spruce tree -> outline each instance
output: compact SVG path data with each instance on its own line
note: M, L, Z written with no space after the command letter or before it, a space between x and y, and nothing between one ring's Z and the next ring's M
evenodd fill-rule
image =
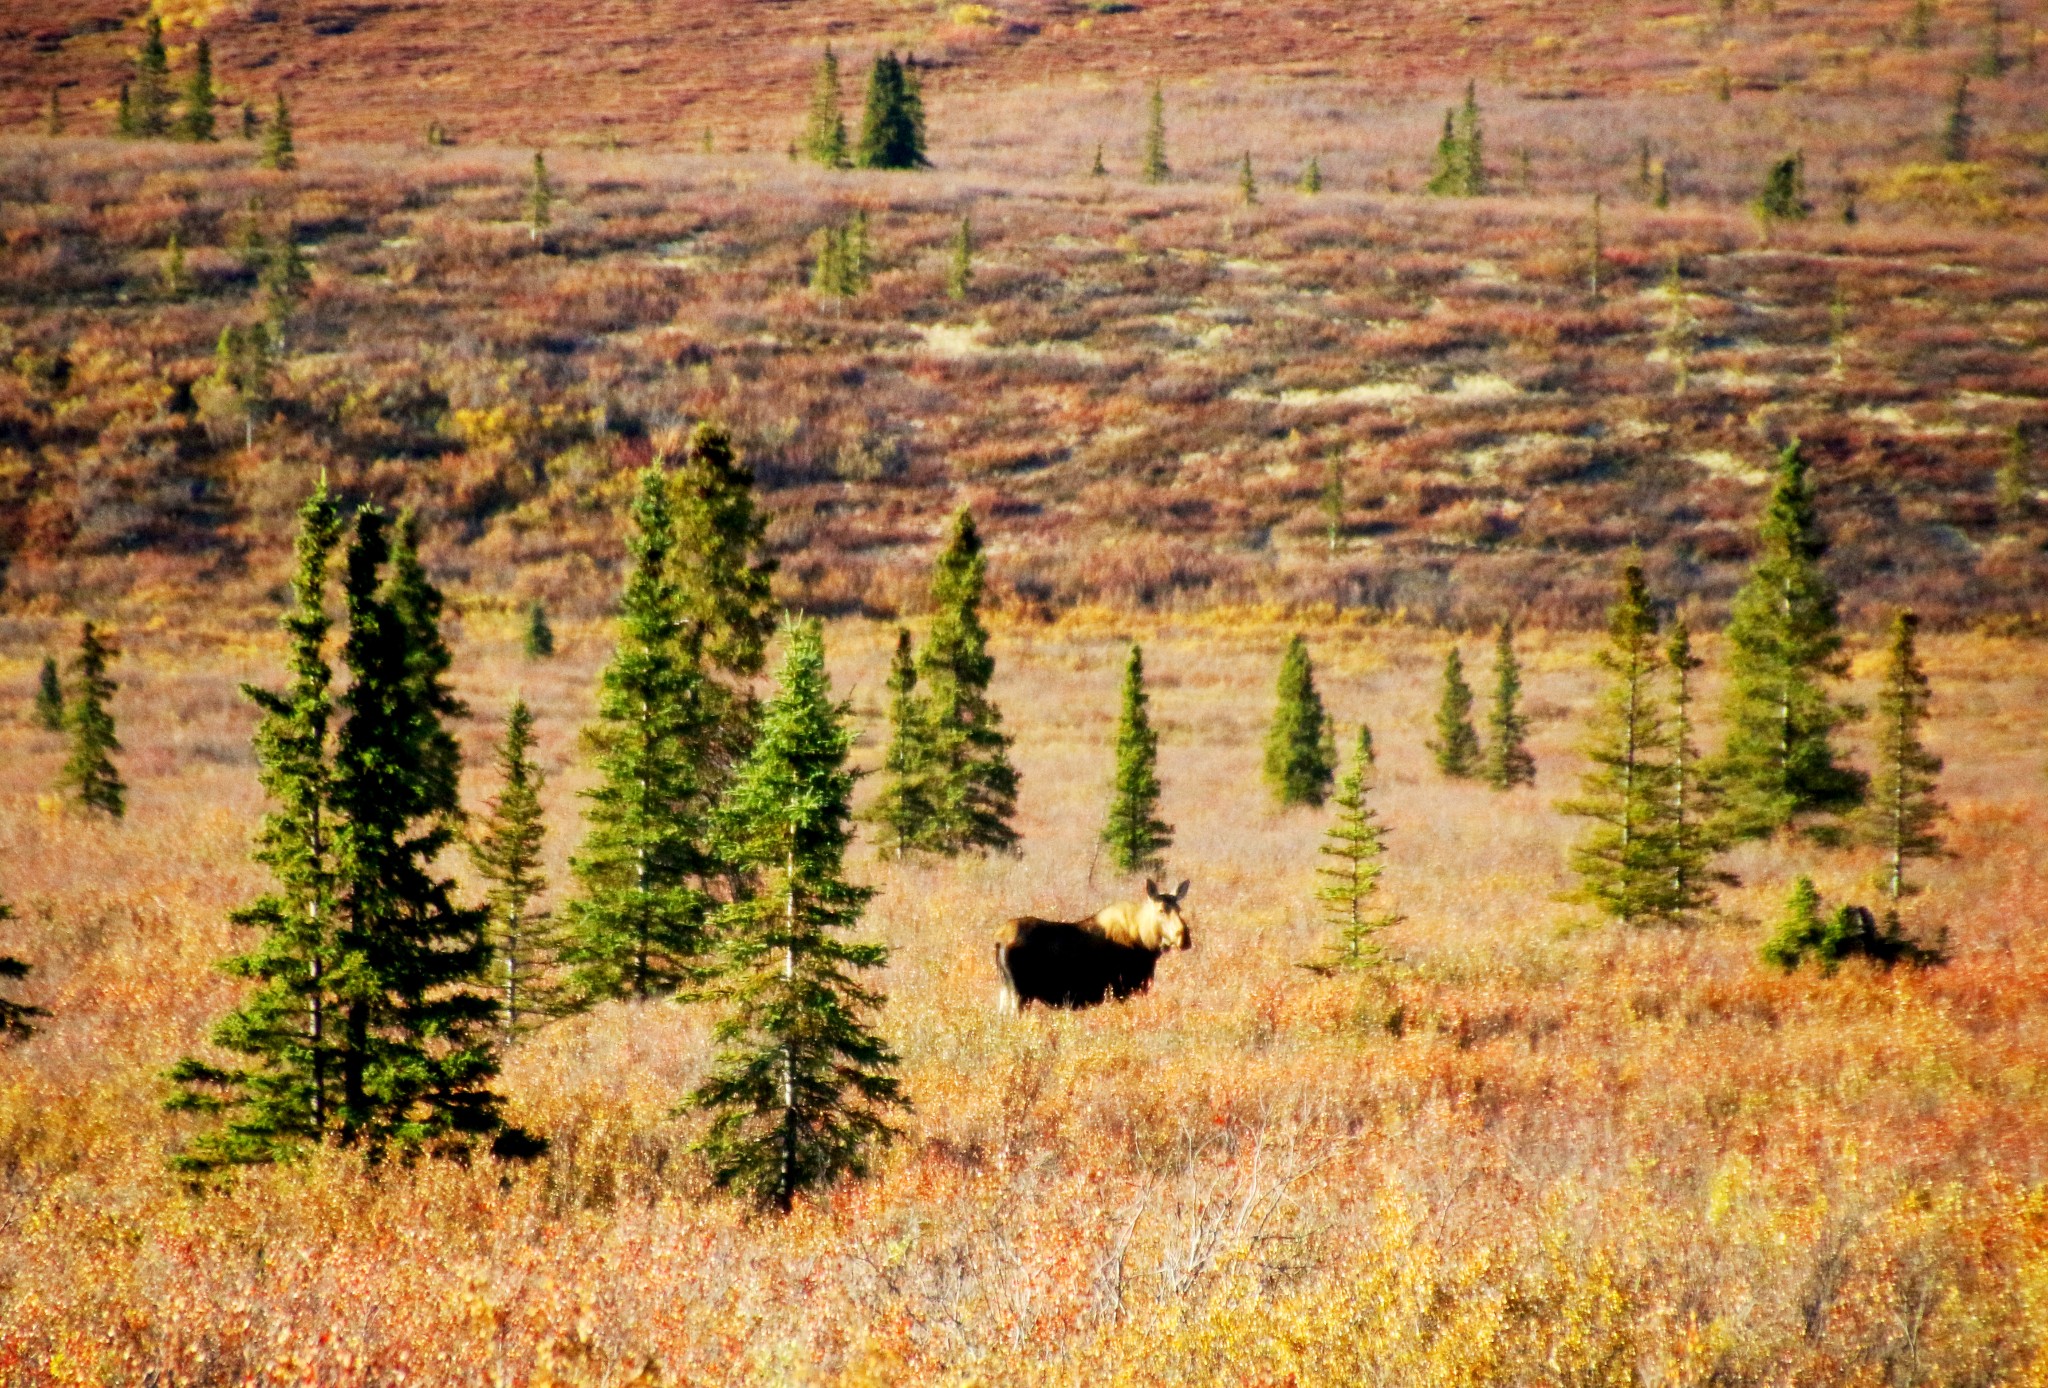
M1098 141L1095 147L1094 154L1089 172L1092 177L1104 177L1108 174L1103 156L1104 146L1102 142Z
M921 104L903 64L892 51L876 57L869 77L861 131L854 155L855 166L866 169L915 169L927 166Z
M114 122L114 133L117 138L134 138L138 133L130 83L124 82L119 85Z
M22 1040L31 1035L34 1029L31 1019L50 1015L44 1010L0 995L0 1034ZM31 972L31 967L19 959L0 954L0 980L22 980ZM0 903L0 918L12 915L11 909Z
M764 553L767 518L755 503L752 472L734 450L730 434L721 426L705 422L695 428L671 483L675 531L674 582L682 623L682 652L697 666L695 728L687 743L697 764L693 776L709 808L750 748L759 708L750 683L762 671L767 641L775 629L777 607L770 588L776 563Z
M527 216L530 238L536 241L551 224L551 211L554 195L543 152L536 150L533 157L527 193Z
M213 142L216 137L215 107L217 99L213 82L213 70L209 40L201 36L197 43L193 70L184 94L184 108L179 119L178 134L185 140L196 142Z
M1480 772L1481 750L1477 734L1471 722L1473 694L1464 676L1461 655L1454 645L1447 653L1443 677L1443 689L1435 719L1436 737L1427 743L1440 773L1453 778L1471 778Z
M1337 934L1323 958L1307 966L1322 973L1363 968L1379 962L1380 953L1373 937L1401 919L1393 913L1372 913L1369 909L1383 871L1385 831L1368 799L1374 786L1375 758L1370 728L1362 724L1352 766L1339 783L1333 799L1339 811L1319 850L1324 862L1319 868L1316 897L1323 907L1325 921Z
M1924 51L1929 47L1935 8L1934 0L1914 0L1909 16L1907 32L1907 43L1910 48Z
M34 714L37 725L47 731L58 732L64 730L64 700L56 658L45 655L41 668L34 703Z
M1768 226L1771 222L1804 220L1812 209L1803 196L1803 157L1794 153L1772 164L1755 208L1758 216Z
M2009 524L2023 520L2028 513L2033 495L2029 445L2024 427L2016 422L2008 432L2006 458L1993 475L1994 499L2001 519Z
M118 686L106 673L116 652L93 622L83 623L78 653L74 665L74 687L66 703L65 721L71 743L70 754L60 774L60 783L83 809L119 819L125 815L125 786L111 758L120 748L109 703Z
M852 740L844 706L831 699L820 626L813 620L791 625L777 692L762 714L760 735L718 812L721 853L745 874L752 888L718 913L719 971L704 996L723 1010L713 1035L719 1049L709 1076L690 1098L690 1106L716 1115L698 1146L719 1186L737 1187L767 1205L787 1212L799 1191L865 1172L873 1148L894 1136L888 1116L907 1102L894 1074L897 1056L866 1022L885 1000L858 978L887 961L884 946L847 940L873 891L845 880L852 774L845 764Z
M129 107L132 133L144 138L161 138L170 132L170 100L168 55L163 41L161 19L152 12L145 20L143 45L137 54L132 94Z
M1277 801L1284 807L1296 805L1321 806L1329 794L1336 764L1333 726L1314 684L1313 669L1305 639L1299 633L1292 637L1284 653L1277 684L1277 706L1264 748L1264 776Z
M254 142L262 132L263 124L255 109L253 102L245 100L242 104L240 118L240 138L245 141Z
M911 632L899 627L887 685L890 695L890 741L883 760L884 786L868 815L881 831L880 852L899 859L923 843L936 816L933 804L932 752L928 710L917 690L918 675Z
M629 543L633 565L622 594L617 647L600 680L597 718L584 735L595 756L600 783L584 793L590 802L588 834L572 868L583 892L567 909L568 940L564 952L578 997L587 1002L669 993L692 977L705 949L704 917L710 901L701 883L714 867L706 848L707 808L697 741L703 732L704 680L688 644L686 616L675 576L676 531L669 478L659 465L642 470Z
M1458 113L1454 133L1456 146L1455 191L1461 196L1484 196L1489 190L1485 166L1484 142L1475 84L1468 81L1464 102Z
M1571 865L1582 882L1577 897L1629 925L1677 918L1684 909L1676 898L1671 849L1673 811L1671 741L1659 678L1663 657L1657 643L1657 621L1638 560L1624 564L1620 594L1609 615L1609 642L1597 660L1612 682L1596 714L1587 751L1594 766L1583 776L1581 796L1558 806L1566 813L1594 821L1571 851Z
M1821 901L1811 876L1801 875L1796 880L1787 901L1785 914L1773 934L1759 950L1763 961L1787 972L1796 969L1806 956L1818 946L1827 930L1821 916Z
M1672 685L1670 732L1671 821L1668 850L1672 877L1672 908L1681 914L1701 910L1713 901L1712 885L1735 881L1731 875L1712 870L1712 859L1726 844L1719 783L1701 762L1695 746L1693 674L1705 664L1692 650L1689 626L1682 617L1674 623L1664 652Z
M931 592L934 620L917 660L925 785L922 794L930 817L912 841L915 848L950 856L964 852L1013 851L1018 837L1009 822L1015 815L1017 776L1007 754L1012 740L1001 730L1001 713L987 695L995 664L988 650L989 635L979 615L986 584L986 558L971 512L964 507L955 517L948 544L935 561Z
M1945 163L1964 163L1970 160L1974 135L1974 118L1970 109L1969 76L1965 74L1959 74L1953 88L1945 116L1941 139L1941 153Z
M182 299L190 292L191 282L180 237L174 232L169 238L159 276L160 287L165 297L174 301Z
M839 169L848 167L850 162L847 133L841 110L841 91L839 61L828 43L821 60L815 84L803 142L804 153L813 161L827 168Z
M1906 878L1909 860L1941 857L1945 849L1936 826L1946 811L1934 794L1943 760L1925 749L1920 734L1929 712L1930 686L1916 651L1918 619L1911 611L1900 611L1892 623L1883 680L1876 706L1878 768L1864 813L1863 837L1883 849L1886 862L1882 887L1894 905L1914 890Z
M1319 156L1311 156L1300 179L1299 188L1302 193L1309 195L1319 194L1323 188L1323 178L1319 162Z
M1346 513L1346 497L1342 459L1332 458L1320 497L1326 525L1326 538L1329 555L1335 556L1342 538Z
M288 225L269 255L259 276L259 292L263 305L269 333L268 345L281 350L284 346L286 330L297 305L304 297L311 283L311 274L293 229Z
M1145 689L1141 647L1133 643L1126 666L1116 747L1116 762L1109 813L1100 837L1116 869L1123 872L1156 871L1163 866L1162 851L1172 844L1173 828L1158 817L1160 786L1157 776L1158 738L1148 716L1149 697Z
M1489 734L1484 755L1484 774L1488 784L1498 791L1535 782L1535 764L1526 747L1527 718L1520 709L1521 671L1514 649L1514 629L1511 621L1503 620L1497 629L1495 659L1495 687L1488 718Z
M1166 182L1170 172L1166 154L1163 87L1155 82L1150 95L1148 119L1141 162L1141 173L1146 182L1156 184Z
M1432 174L1426 186L1428 193L1445 196L1458 194L1463 186L1461 150L1456 130L1455 113L1446 109L1439 140L1437 144Z
M971 219L963 216L952 242L946 286L947 295L954 300L965 300L971 287L973 272L972 262L973 248Z
M274 113L266 127L259 162L262 167L280 171L289 171L297 168L297 161L290 112L285 94L281 89L277 95Z
M555 638L547 616L545 605L536 598L529 604L523 638L523 649L527 659L536 660L551 657L555 652Z
M339 1129L342 985L364 968L361 957L344 947L337 907L339 866L332 796L335 774L330 732L336 709L326 648L332 624L327 608L328 571L343 528L337 505L324 480L301 509L290 607L280 621L288 641L290 682L282 691L243 686L261 714L253 739L261 781L271 804L256 838L255 858L271 872L274 888L230 917L235 925L262 933L252 950L221 962L224 971L258 986L212 1030L213 1044L250 1062L228 1070L188 1057L169 1072L182 1091L168 1107L215 1115L220 1124L194 1141L173 1163L191 1172L277 1160L336 1137Z
M61 137L65 131L65 121L58 89L51 88L46 105L45 126L45 134L51 138Z
M500 789L469 849L477 872L490 885L487 900L503 1033L511 1039L564 1009L560 978L561 940L549 913L533 907L548 885L540 864L545 832L540 801L546 778L532 760L533 718L523 699L513 702L498 755Z
M1247 206L1256 206L1259 200L1256 180L1248 151L1242 157L1239 173L1239 191L1242 202Z
M341 586L349 626L341 655L351 679L341 703L348 713L336 736L331 790L341 944L358 965L340 981L345 1042L341 1057L341 1138L376 1159L391 1151L459 1151L504 1129L500 1097L489 1087L499 1068L490 1029L498 1011L483 979L490 958L485 911L456 904L453 880L438 873L435 862L458 838L460 752L446 721L467 714L445 683L450 656L439 629L442 597L419 567L411 519L402 519L393 544L382 512L359 512Z
M1779 473L1760 526L1757 562L1733 603L1729 625L1730 687L1725 711L1726 739L1715 769L1728 794L1732 829L1742 837L1762 837L1807 816L1845 812L1862 801L1866 777L1836 763L1830 735L1850 714L1828 698L1822 680L1845 674L1835 590L1818 568L1828 546L1820 526L1808 466L1796 441L1781 456Z

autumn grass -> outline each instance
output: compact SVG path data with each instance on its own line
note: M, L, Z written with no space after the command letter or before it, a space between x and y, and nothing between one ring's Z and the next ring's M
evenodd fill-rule
M159 1113L160 1074L237 992L208 965L235 944L223 914L260 884L243 851L259 805L235 681L271 673L269 638L171 628L130 634L118 702L134 809L122 826L86 824L40 803L59 750L25 718L41 628L11 628L0 832L16 919L0 946L37 964L27 995L58 1015L0 1063L0 1376L20 1384L161 1381L506 1382L622 1382L652 1359L670 1382L1485 1382L1556 1375L1575 1382L2013 1379L2043 1366L2042 1044L2048 963L2029 926L2043 884L2040 649L1981 636L1928 642L1956 859L1933 867L1908 921L1947 934L1953 962L1928 972L1774 975L1754 955L1794 873L1813 872L1829 900L1869 899L1873 855L1770 844L1732 856L1743 882L1695 929L1622 932L1559 900L1570 825L1549 807L1574 782L1578 725L1594 694L1583 637L1525 638L1538 787L1502 795L1437 779L1422 747L1444 637L1388 623L1307 622L1322 689L1343 730L1369 717L1381 751L1392 963L1364 980L1321 979L1294 966L1324 943L1309 896L1320 817L1268 808L1257 759L1286 625L1249 611L1141 621L1104 612L998 627L996 694L1019 738L1021 859L901 865L856 859L880 894L867 927L893 947L882 1028L900 1049L916 1111L875 1177L768 1220L706 1192L675 1105L706 1063L705 1019L672 1004L605 1008L522 1043L505 1070L515 1116L555 1144L533 1166L362 1170L341 1155L195 1197L162 1168L189 1121ZM1130 636L1146 641L1176 877L1190 876L1194 950L1166 959L1150 995L1080 1015L997 1016L990 937L1011 913L1077 914L1129 889L1095 858L1120 656ZM520 659L516 615L474 608L457 644L474 802L486 791L487 745L515 692L535 706L558 892L577 832L577 732L606 643L602 627L566 622L556 660ZM827 633L837 682L864 727L863 762L878 759L889 628L841 621Z

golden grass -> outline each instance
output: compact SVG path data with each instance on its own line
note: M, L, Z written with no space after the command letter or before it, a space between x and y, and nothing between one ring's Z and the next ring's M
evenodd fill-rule
M2041 754L2048 661L2037 646L1978 637L1928 641L1956 859L1935 867L1910 919L1949 930L1954 962L1924 974L1767 975L1753 952L1793 873L1811 870L1831 898L1868 894L1869 856L1776 845L1743 849L1723 917L1687 931L1621 932L1558 902L1570 825L1549 807L1576 776L1578 726L1594 691L1583 637L1528 639L1538 788L1501 795L1437 780L1421 747L1443 638L1392 624L1310 623L1323 691L1345 730L1369 717L1381 746L1395 963L1369 980L1322 980L1292 966L1321 943L1308 896L1320 818L1270 810L1256 772L1284 625L1247 611L1139 623L1102 613L998 629L998 695L1019 738L1021 859L855 868L881 889L867 926L893 947L882 1027L902 1051L916 1113L875 1176L771 1220L704 1192L673 1105L705 1062L705 1019L670 1004L609 1008L548 1030L510 1055L504 1082L517 1116L555 1142L534 1166L364 1170L346 1155L246 1178L227 1194L193 1199L160 1166L187 1121L159 1113L160 1074L236 993L208 964L235 944L223 914L260 885L243 852L259 804L235 682L274 670L271 645L174 629L131 635L119 703L134 810L122 826L92 826L38 807L59 749L25 724L35 653L19 629L1 671L0 859L20 919L0 927L0 948L37 964L27 994L58 1014L40 1035L0 1052L0 1383L625 1383L651 1362L669 1383L1120 1382L1398 1383L2015 1382L2048 1370L2048 954L2032 924L2048 875ZM995 1015L991 930L1010 913L1078 914L1131 887L1093 864L1122 641L1147 641L1177 878L1188 875L1195 950L1167 959L1149 996L1079 1015ZM475 766L514 692L537 709L558 890L577 831L575 741L606 634L569 623L554 662L520 661L510 618L473 612L457 646ZM889 631L846 621L828 632L836 679L875 741Z

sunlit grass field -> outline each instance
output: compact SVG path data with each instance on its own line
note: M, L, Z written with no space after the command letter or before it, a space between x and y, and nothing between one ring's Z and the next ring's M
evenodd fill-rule
M114 827L75 820L47 797L62 749L26 718L36 659L65 633L17 621L0 632L0 862L17 919L0 925L0 948L37 966L21 993L56 1014L32 1040L0 1049L0 1383L1717 1383L2038 1383L2048 1368L2048 960L2037 921L2048 864L2048 658L2036 645L1977 636L1927 639L1952 859L1927 867L1908 924L1947 937L1951 962L1928 971L1772 974L1754 956L1795 874L1812 872L1829 900L1874 900L1872 854L1783 842L1737 851L1719 914L1689 929L1621 930L1562 900L1583 720L1597 691L1590 636L1524 637L1538 785L1505 794L1438 778L1423 747L1446 637L1389 623L1307 620L1321 685L1347 747L1361 718L1375 729L1389 842L1387 964L1366 977L1323 979L1296 966L1324 943L1311 893L1322 815L1272 809L1258 765L1286 623L1259 611L1140 621L1083 609L1053 624L999 624L995 693L1018 740L1021 858L896 865L858 847L853 870L880 889L864 928L892 947L881 1017L916 1108L873 1175L774 1219L707 1191L689 1146L697 1121L672 1112L707 1060L708 1019L671 1003L606 1007L520 1043L505 1063L513 1116L553 1143L537 1163L369 1169L342 1153L197 1196L163 1167L192 1121L160 1113L161 1073L238 994L210 963L239 944L225 914L263 885L245 850L261 808L238 681L276 679L280 654L267 634L170 626L125 633L117 702L132 811ZM1160 726L1171 880L1188 878L1193 950L1165 958L1149 995L1080 1014L996 1015L992 936L1011 914L1079 915L1138 888L1097 859L1122 652L1142 638ZM602 625L565 625L557 658L528 663L507 620L480 607L455 624L473 807L488 796L490 744L515 693L536 707L557 902L580 830L578 736L610 637ZM878 763L890 627L842 621L827 629L836 682ZM1491 655L1468 637L1465 656L1483 693ZM1864 729L1843 739L1867 767Z

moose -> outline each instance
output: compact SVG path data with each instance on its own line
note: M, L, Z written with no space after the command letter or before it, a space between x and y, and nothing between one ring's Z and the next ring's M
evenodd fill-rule
M996 960L1004 981L999 1007L1005 1012L1016 1011L1033 1000L1053 1007L1082 1008L1100 1003L1112 995L1120 1001L1149 987L1159 955L1171 949L1187 949L1192 942L1180 905L1191 884L1184 880L1172 894L1162 893L1153 880L1146 880L1144 901L1112 904L1090 919L1068 923L1021 916L1009 922L996 944Z

